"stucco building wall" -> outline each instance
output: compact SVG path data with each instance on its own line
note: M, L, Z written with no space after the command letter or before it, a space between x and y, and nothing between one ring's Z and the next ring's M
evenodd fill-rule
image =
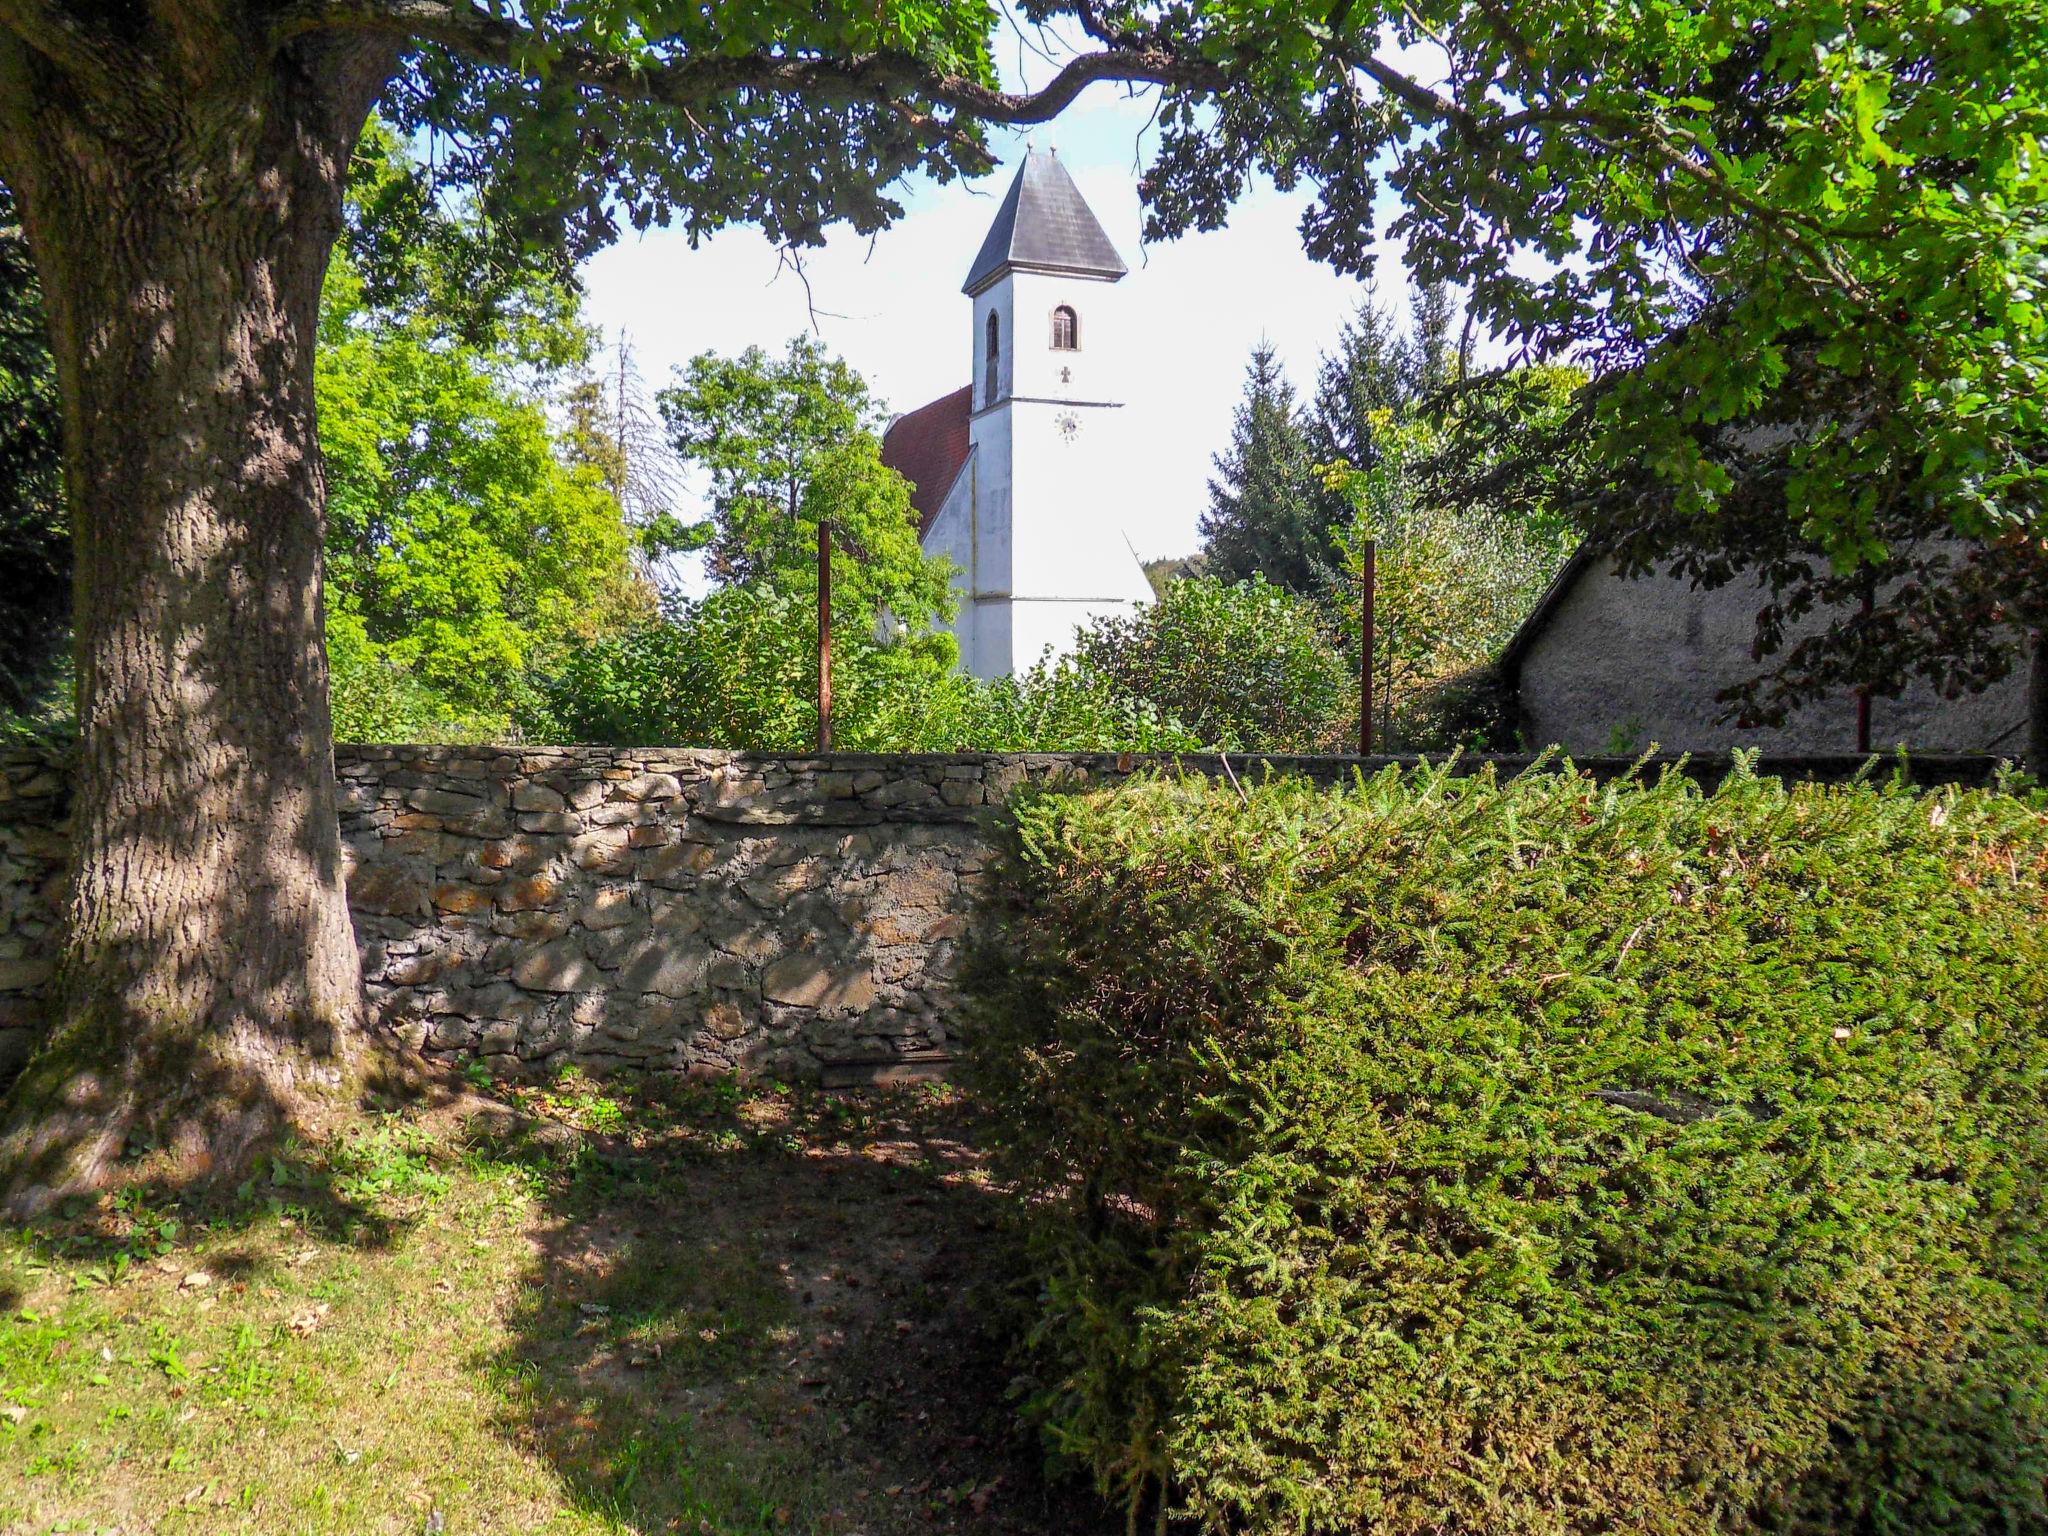
M1766 600L1754 585L1740 582L1707 592L1668 576L1622 580L1610 560L1589 563L1547 609L1512 670L1527 744L1558 745L1575 754L1636 751L1655 745L1666 751L1721 751L1751 746L1773 753L1852 752L1856 746L1853 696L1814 701L1776 727L1739 729L1722 720L1716 694L1754 674L1750 653L1756 614ZM1880 752L1902 745L1919 752L2019 752L2026 710L2024 679L2016 673L1982 693L1946 701L1921 684L1896 699L1873 699L1871 746ZM1826 622L1817 616L1794 635L1818 630Z

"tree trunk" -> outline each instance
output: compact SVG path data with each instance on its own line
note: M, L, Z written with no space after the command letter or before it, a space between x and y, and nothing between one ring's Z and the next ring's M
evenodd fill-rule
M359 967L342 881L320 583L324 485L314 429L313 350L321 283L340 222L346 159L391 62L384 50L306 41L274 50L222 31L218 38L148 38L112 77L70 71L0 34L0 174L16 191L43 285L64 404L66 494L74 531L80 751L74 784L68 919L49 1034L11 1093L0 1137L0 1183L17 1214L109 1182L126 1150L150 1153L133 1172L180 1182L234 1177L279 1133L313 1125L360 1077Z

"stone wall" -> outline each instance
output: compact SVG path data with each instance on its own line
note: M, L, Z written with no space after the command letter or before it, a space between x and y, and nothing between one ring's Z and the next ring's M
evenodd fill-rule
M951 1053L954 961L992 852L989 818L1025 782L1106 783L1146 763L1119 755L770 758L716 751L346 746L337 751L349 887L371 1008L380 1026L428 1053L480 1056L504 1071L542 1069L564 1060L698 1073L750 1072L843 1082L932 1071ZM0 753L0 1075L10 1074L34 1039L53 965L64 855L65 773L45 756ZM1387 760L1270 759L1274 768L1334 780ZM1982 778L1986 761L1929 761L1920 767L1933 778ZM1847 759L1781 762L1790 774L1833 777L1855 768ZM1186 757L1188 770L1221 775L1221 758ZM1470 759L1513 773L1528 759ZM1693 771L1716 778L1722 762L1701 758Z

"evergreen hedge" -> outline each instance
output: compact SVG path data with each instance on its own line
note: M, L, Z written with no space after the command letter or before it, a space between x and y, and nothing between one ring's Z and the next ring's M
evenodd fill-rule
M2035 797L1867 784L1789 787L1740 771L1711 794L1681 777L1606 787L1566 770L1502 782L1422 768L1332 792L1282 778L1247 787L1163 778L1100 794L1045 794L1019 801L993 900L1001 921L970 958L971 1080L990 1108L1001 1171L1020 1191L1034 1320L1021 1348L1025 1405L1051 1441L1137 1510L1153 1499L1215 1531L1425 1534L2048 1531L2048 1360L2043 1337L2044 1025L2048 1020L2048 823Z

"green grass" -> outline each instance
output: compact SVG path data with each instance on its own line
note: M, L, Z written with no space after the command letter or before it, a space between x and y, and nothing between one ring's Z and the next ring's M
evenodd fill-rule
M758 1535L1087 1529L1100 1513L1041 1488L1034 1454L1010 1436L999 1345L983 1329L992 1201L953 1095L930 1089L858 1098L570 1081L377 1118L325 1154L280 1157L225 1210L203 1215L129 1196L0 1240L0 1532L682 1532Z

